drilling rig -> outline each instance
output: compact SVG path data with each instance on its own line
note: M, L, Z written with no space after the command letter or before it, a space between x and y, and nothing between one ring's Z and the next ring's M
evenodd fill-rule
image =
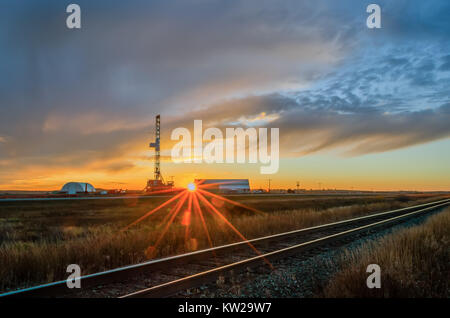
M160 115L157 115L156 118L155 141L150 143L150 148L155 148L154 173L154 178L147 181L147 185L145 189L146 192L152 192L172 189L174 185L174 181L169 181L165 184L160 168L160 125L161 127L160 119Z

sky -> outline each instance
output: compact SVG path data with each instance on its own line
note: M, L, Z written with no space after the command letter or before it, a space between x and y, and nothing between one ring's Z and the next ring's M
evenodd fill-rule
M172 175L178 186L197 178L249 178L252 188L267 187L267 179L272 179L272 188L295 188L298 180L301 188L348 188L371 190L450 190L450 1L324 1L208 0L122 1L0 0L0 189L23 190L55 190L70 181L89 182L99 188L142 189L153 174L153 150L148 147L154 135L154 115L162 114L162 171L167 180ZM204 127L277 127L280 131L280 170L274 175L260 175L259 164L176 164L170 161L171 131L178 127L192 128L195 119L202 119ZM81 8L81 29L67 29L66 6L76 2ZM382 8L380 29L368 29L366 6L375 2Z

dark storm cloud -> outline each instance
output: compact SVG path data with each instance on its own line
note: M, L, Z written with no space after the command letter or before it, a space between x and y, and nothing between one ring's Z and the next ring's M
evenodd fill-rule
M331 16L329 7L316 8L307 2L287 1L282 5L275 5L269 1L246 2L226 1L136 1L131 4L120 1L79 1L83 17L81 30L68 30L65 26L65 3L58 1L6 1L1 4L0 22L1 38L0 136L9 140L0 147L0 154L9 158L50 156L64 156L71 152L97 153L114 152L125 141L147 133L145 129L153 123L152 117L156 112L181 114L189 108L231 95L274 89L286 85L293 77L297 82L309 77L324 66L334 63L344 45L331 41L342 32L327 25L339 22Z
M448 35L450 31L450 21L448 18L450 11L450 2L446 1L418 1L400 0L398 1L385 1L377 2L383 7L383 28L389 29L389 37L395 37L398 41L415 39L417 41L442 40L448 39Z
M442 65L440 66L440 70L445 71L450 71L450 55L447 55L442 58Z

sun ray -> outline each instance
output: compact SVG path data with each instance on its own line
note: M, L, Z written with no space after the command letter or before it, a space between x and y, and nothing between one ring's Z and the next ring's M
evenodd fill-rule
M198 199L197 193L194 193L193 199L194 209L199 216L205 233L208 240L209 244L212 249L213 245L206 223L204 219L203 213L200 206Z
M166 206L177 199L182 196L185 191L183 191L165 202L161 204L152 210L148 212L130 224L123 229L122 228L122 232L127 230L131 227L139 223L146 218L160 210L162 208Z
M168 213L164 216L163 220L159 223L157 227L159 228L157 229L159 229L165 225L167 223L175 209L179 203L181 201L178 201L175 205L175 206L170 209Z
M183 196L182 197L177 203L176 205L171 212L170 211L171 216L164 229L153 246L151 246L151 251L148 256L149 258L153 257L155 252L166 233L172 224L175 218L176 217L187 199L188 193L189 192L185 191Z
M234 201L207 191L200 189L198 189L198 191L208 196L216 198L229 203L246 209L257 213L264 213L261 211Z
M196 182L197 186L201 186L206 180L207 179L199 179L201 180L196 180Z
M229 222L227 218L210 203L201 193L197 193L200 200L211 210L218 216L245 242L259 255L263 254L258 250L246 239L244 235L243 235ZM272 268L273 268L272 264L266 259L264 259L267 264Z
M186 228L185 229L185 245L189 244L188 243L189 235L191 220L191 213L192 207L193 193L191 192L189 192L188 199L188 207L186 211L185 210L185 214L183 222Z

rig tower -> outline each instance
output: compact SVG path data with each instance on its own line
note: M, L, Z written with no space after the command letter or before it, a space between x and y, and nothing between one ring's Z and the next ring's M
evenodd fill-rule
M160 115L156 115L155 135L155 142L150 143L150 148L155 148L155 154L154 173L154 180L162 180L162 178L160 170Z
M168 190L172 189L174 185L174 181L168 181L167 184L164 181L160 168L160 127L161 129L160 115L157 115L155 124L155 141L150 143L150 148L155 148L154 171L154 179L147 180L147 185L145 189L146 192L152 192L164 190Z

